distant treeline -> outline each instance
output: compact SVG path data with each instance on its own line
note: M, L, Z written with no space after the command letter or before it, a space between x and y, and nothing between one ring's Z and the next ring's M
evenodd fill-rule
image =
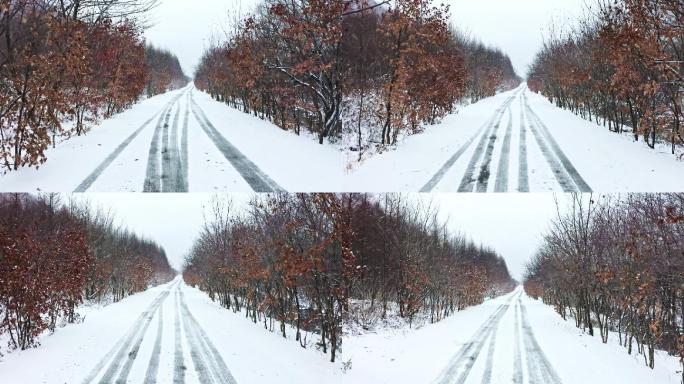
M174 54L167 50L156 48L149 44L145 46L145 64L147 71L147 82L145 90L148 96L152 96L166 92L173 89L183 88L190 80L183 72L178 59Z
M452 112L456 103L465 99L474 101L514 87L520 82L507 56L500 51L469 40L450 29L447 6L433 6L430 0L404 0L376 3L367 0L297 1L265 0L254 14L240 22L225 43L209 48L195 72L196 85L216 98L242 110L268 119L283 128L298 133L303 129L316 134L319 142L357 136L355 145L360 151L373 144L384 145L394 144L400 135L420 131L424 124L432 124L446 114Z
M513 289L514 285L503 259L494 252L449 233L438 221L434 208L406 200L397 195L373 196L357 194L280 194L256 197L241 214L228 203L216 201L213 211L185 263L184 278L187 283L200 288L225 307L244 314L255 323L260 322L271 331L277 323L279 332L286 338L288 325L293 329L295 339L305 348L307 335L314 334L321 339L316 343L325 352L329 351L333 362L342 343L342 325L354 321L367 328L387 316L398 316L411 323L418 315L433 323L463 308L481 303L485 297L499 295Z
M627 348L627 352L643 354L645 363L652 368L655 363L655 349L662 349L673 355L684 357L684 194L634 194L623 197L603 198L598 202L592 197L575 195L569 210L555 219L537 255L528 267L525 285L526 292L533 297L540 297L547 303L553 305L563 318L571 317L577 325L592 335L597 331L605 344L609 338L609 331L616 332L620 343Z
M10 348L27 348L36 345L36 338L46 330L54 331L59 321L73 322L79 319L75 308L84 301L120 300L126 296L172 279L175 273L169 265L164 251L159 245L115 226L110 215L92 210L87 204L61 201L57 195L0 194L0 335L8 336Z

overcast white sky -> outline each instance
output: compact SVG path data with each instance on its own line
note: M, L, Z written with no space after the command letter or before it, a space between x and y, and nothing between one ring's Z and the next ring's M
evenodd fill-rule
M212 195L199 193L187 194L152 194L130 193L92 193L83 195L77 195L88 201L95 207L101 208L115 215L118 223L140 235L155 241L164 247L172 267L179 271L186 254L189 250L204 221L203 217L204 207L211 201Z
M514 278L521 279L526 263L535 252L541 240L541 236L556 213L554 194L538 194L428 194L420 195L419 199L432 200L439 206L442 220L448 220L449 228L455 233L463 233L476 242L493 248L504 257ZM184 258L200 230L204 220L203 212L214 196L225 199L226 195L199 194L146 194L124 193L99 194L84 195L92 204L111 211L128 228L157 242L163 246L173 267L179 270ZM250 194L230 194L236 204L244 204L250 199ZM559 201L563 205L566 200L562 195Z
M438 205L442 220L446 221L451 232L463 234L476 242L492 248L505 259L512 276L520 281L524 273L526 263L536 252L551 220L557 216L556 201L553 193L514 194L446 194L430 194L422 195L422 199L431 200ZM567 201L565 195L559 195L558 200L562 210Z
M234 17L233 15L243 14L253 9L259 0L198 0L194 1L182 0L160 0L159 6L152 11L148 18L151 26L144 34L148 42L160 47L168 49L177 55L186 74L192 76L202 54L210 44L213 39L223 36L223 32Z
M548 33L552 24L555 29L566 28L574 24L577 19L583 15L586 8L585 4L591 4L596 0L442 0L451 6L452 23L460 29L469 33L486 44L498 47L509 55L518 75L525 77L528 67L543 44L544 38Z
M594 0L437 0L435 4L441 1L451 6L452 22L460 29L478 38L486 44L499 47L510 56L519 75L524 76L535 54L542 44L544 35L553 21L556 26L567 25L583 13L585 1L591 4ZM251 9L262 0L203 0L192 2L185 0L160 0L160 4L149 16L150 27L145 34L149 42L172 51L178 56L186 74L192 75L202 53L213 37L219 36L234 15L243 14Z

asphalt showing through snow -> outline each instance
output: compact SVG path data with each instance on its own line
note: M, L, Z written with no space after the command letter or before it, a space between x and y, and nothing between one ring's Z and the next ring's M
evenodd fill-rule
M191 96L190 103L190 107L196 119L209 138L224 156L240 174L255 192L284 192L284 190L277 184L257 166L223 136L218 131L206 116L200 107L194 101Z
M519 144L518 155L519 153L518 170L518 192L529 192L528 159L526 141L527 143L527 127L525 123L525 114L523 106L523 98L520 98L520 123Z
M83 382L85 383L93 383L95 379L104 368L104 371L98 383L111 383L122 364L127 354L131 351L131 347L136 337L141 329L146 329L152 319L154 313L167 297L171 288L169 287L158 295L148 307L138 318L131 327L124 337L118 340L116 344L103 357L93 369Z
M480 139L477 145L459 185L458 192L472 192L476 182L482 183L484 177L489 178L489 173L488 171L494 144L496 140L496 134L506 110L516 97L518 93L516 92L505 101L495 112ZM482 163L480 174L477 180L474 176L477 166L481 161ZM485 147L488 141L489 145Z
M528 322L526 309L518 297L517 303L520 308L522 323L524 345L525 353L527 357L529 377L529 382L532 384L540 383L549 384L561 384L561 379L555 371L546 357L543 351L540 347L533 333L532 328Z
M180 158L179 171L179 176L178 176L181 189L186 192L188 191L188 134L189 112L190 114L189 108L186 108L184 115L183 126L181 136ZM186 106L189 105L190 98L192 93L191 92L186 95Z
M218 383L221 384L237 384L225 363L213 344L210 339L189 310L184 300L184 296L179 287L176 292L180 297L180 302L182 317L182 321L185 331L186 338L191 347L191 354L192 358L200 377L200 384Z
M156 126L154 132L150 145L145 179L143 188L143 192L160 192L162 181L160 171L160 139L165 140L162 144L165 148L167 147L168 135L168 125L172 111L180 96L174 98L173 103L165 109L160 117Z
M513 124L511 107L509 105L508 110L508 114L509 118L505 136L502 146L501 155L498 166L495 187L495 192L507 192L508 186L508 174L509 170L510 148ZM484 190L486 192L486 184Z
M493 372L496 366L495 361L495 353L497 346L497 335L500 323L512 304L515 308L514 319L514 341L513 372L510 381L517 384L523 384L525 376L529 384L563 384L539 345L528 321L526 309L520 299L522 292L511 296L490 315L467 342L463 344L434 383L439 384L463 384L468 380L485 384L492 383ZM484 348L488 343L487 352L481 377L471 377L472 369L480 357ZM520 332L521 328L527 369L527 375L523 370L520 341L521 337Z
M156 119L157 120L149 147L143 188L143 192L188 192L188 168L189 156L188 152L189 118L191 112L202 129L216 147L255 192L285 192L278 184L223 136L198 105L194 101L192 97L193 87L188 87L170 100L166 105L132 133L107 156L76 188L73 192L87 192L105 171L138 136ZM181 129L181 107L184 103L185 107ZM180 128L180 134L180 144L178 138ZM185 96L185 102L180 101Z
M162 314L163 306L169 295L173 292L174 298L173 302L174 314L173 326L174 332L173 383L184 383L188 369L183 354L183 336L190 349L189 354L200 384L237 384L223 359L201 326L193 316L186 303L179 282L172 284L159 294L134 323L129 330L100 360L83 382L104 384L129 382L133 364L140 359L139 350L146 337L154 337L154 345L145 370L144 384L159 383L158 376L161 352L162 338L165 321ZM148 335L148 328L156 316L158 325L156 336Z
M513 123L512 104L517 98L520 103L520 127L518 149L518 183L517 192L529 192L530 188L528 157L528 131L532 133L532 137L537 144L548 166L562 190L568 192L591 192L592 190L565 154L552 135L548 128L529 105L525 89L521 88L505 99L485 124L455 152L428 182L422 187L421 192L432 192L438 185L452 181L445 177L465 152L472 148L473 143L476 143L464 172L458 185L458 192L476 192L483 193L489 190L493 173L491 168L493 156L496 151L497 143L501 138L500 155L494 180L494 192L509 192L509 177ZM500 133L505 117L508 122L504 132Z
M508 308L512 299L512 295L505 303L500 305L495 311L482 325L474 334L469 341L465 343L451 360L436 382L439 384L448 384L465 381L483 346L492 332L496 331L498 324Z
M547 157L550 166L559 179L559 183L567 186L563 188L565 192L580 192L587 193L592 191L588 184L584 180L549 132L548 128L529 105L526 95L523 95L526 109L530 118L534 122L529 126L534 127L535 123L541 132L541 135L536 134L537 130L533 128L533 132L541 146L545 139L552 149L553 155ZM568 179L572 180L569 182L565 181Z
M79 184L74 191L78 193L86 192L100 176L111 164L128 146L155 118L174 102L172 99L162 110L157 112L130 135L109 155Z

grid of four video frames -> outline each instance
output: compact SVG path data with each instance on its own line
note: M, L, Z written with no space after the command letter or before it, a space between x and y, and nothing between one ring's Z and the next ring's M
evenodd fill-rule
M684 2L678 0L159 0L0 0L0 384L174 383L277 384L684 384Z

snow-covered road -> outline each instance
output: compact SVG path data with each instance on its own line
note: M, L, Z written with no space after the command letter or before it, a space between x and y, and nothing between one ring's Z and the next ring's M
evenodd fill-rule
M441 123L426 128L423 133L409 137L396 149L370 159L356 169L352 176L354 185L364 185L366 190L377 191L466 192L673 192L684 190L684 161L671 154L669 145L658 145L655 150L648 148L644 142L634 142L630 134L618 135L601 126L554 106L545 98L532 92L523 84L517 88L480 101L463 108L456 114L446 116Z
M556 108L541 96L531 93L525 86L521 86L506 97L486 123L478 129L465 141L458 144L453 154L421 189L421 192L443 191L448 192L500 192L561 191L565 192L620 191L676 191L683 187L684 164L666 151L665 144L655 151L647 149L643 143L634 143L627 134L620 136L570 113Z
M215 383L220 384L281 382L286 383L306 383L338 377L340 373L321 353L312 348L303 350L296 341L282 339L280 335L265 331L262 323L254 324L242 314L235 314L211 301L205 293L185 285L179 276L173 281L126 298L119 302L102 307L83 307L78 310L85 317L82 323L68 325L40 338L40 346L22 351L18 350L0 356L0 382L22 384L49 383Z
M283 189L237 148L218 130L194 98L198 93L191 84L182 89L145 100L131 109L103 122L86 136L76 137L61 143L48 152L49 161L38 169L25 169L0 177L0 189L15 191L64 191L85 192L102 191L159 192L222 191L245 191L268 192L279 191Z
M591 337L574 327L572 319L564 320L554 312L553 308L530 298L519 288L512 293L486 301L481 305L465 309L439 322L414 330L383 328L368 333L345 338L342 360L351 359L354 368L347 374L346 381L357 383L421 383L444 384L519 383L534 384L637 383L680 383L681 367L677 358L658 350L655 369L647 368L641 355L629 355L618 343L617 334L611 334L608 344L603 344L599 336Z
M87 135L66 140L47 152L48 161L37 170L26 168L0 176L0 191L113 192L123 191L172 192L257 191L326 192L521 192L572 191L621 192L670 192L684 190L684 162L671 154L665 144L653 151L641 142L634 142L629 134L617 135L567 111L556 108L541 96L530 92L525 85L465 107L419 134L408 137L396 147L358 163L357 154L331 144L319 145L312 137L284 131L271 123L218 102L189 85L183 89L146 99L129 110L102 122Z
M196 122L221 154L249 186L255 192L274 192L282 189L218 132L201 108L193 99L193 86L188 86L177 94L157 113L129 136L109 155L80 183L74 192L86 192L139 134L157 118L149 149L143 187L143 192L188 192L188 165L189 161L188 138L189 116L191 112ZM181 136L178 135L182 108L184 112Z
M416 329L400 328L380 329L364 334L345 334L339 360L334 364L328 363L328 356L313 346L318 337L310 334L305 336L309 343L305 350L292 337L295 333L288 327L288 340L278 333L265 331L263 320L254 325L243 313L234 313L211 301L205 293L186 285L178 279L104 307L83 307L78 311L86 317L82 323L68 325L40 338L40 346L22 351L17 350L0 357L0 377L3 383L300 383L431 383L438 384L523 383L580 384L597 382L644 383L679 383L681 375L678 359L657 351L655 370L648 369L640 355L630 356L617 342L617 335L612 335L608 344L602 344L599 337L589 337L573 326L572 320L564 321L549 307L524 295L521 289L459 312L439 322Z
M527 309L521 302L522 290L515 295L509 296L482 325L473 335L459 350L451 360L436 382L440 384L475 382L486 384L494 382L500 382L500 379L493 380L493 376L500 378L505 376L494 370L501 370L510 374L510 383L538 383L561 384L562 381L540 347L527 316ZM509 350L513 349L512 358L512 372L507 372L511 367L499 364L494 368L494 357L496 352L501 349ZM513 346L509 337L497 342L497 337L503 319L510 311L514 311L507 318L508 326L513 325ZM481 369L474 373L473 368L476 363L481 364ZM486 344L486 353L482 353Z
M533 157L535 169L541 167L541 178L552 174L558 187L565 192L591 192L592 190L560 147L545 125L530 106L525 87L521 87L508 97L495 111L489 120L471 138L467 140L421 190L421 192L430 192L438 185L451 183L453 178L460 179L457 192L508 192L511 188L520 192L530 192L530 183L537 185L537 171L530 175L528 155ZM469 160L462 176L449 173L464 153ZM519 105L519 117L514 131L513 105ZM515 136L517 139L512 154L511 146ZM511 164L510 159L513 154L517 164ZM514 174L518 177L509 178L509 174ZM494 162L496 149L498 160Z
M111 350L105 353L83 382L88 383L119 383L134 382L154 383L158 382L160 362L163 356L172 361L162 363L171 368L173 383L185 383L186 369L193 373L201 384L215 383L224 384L235 384L236 382L226 364L207 334L189 310L180 287L179 279L160 293L137 319L126 334L118 340ZM139 355L142 343L147 340L151 348L149 356ZM161 354L162 340L173 345L173 353ZM168 306L172 306L173 321L164 318L164 312L169 312ZM131 377L134 364L138 366L139 377ZM156 332L149 331L149 326L156 321ZM165 309L164 304L172 294L174 303L169 302ZM184 345L191 360L187 362L184 354ZM168 334L172 328L173 335Z

